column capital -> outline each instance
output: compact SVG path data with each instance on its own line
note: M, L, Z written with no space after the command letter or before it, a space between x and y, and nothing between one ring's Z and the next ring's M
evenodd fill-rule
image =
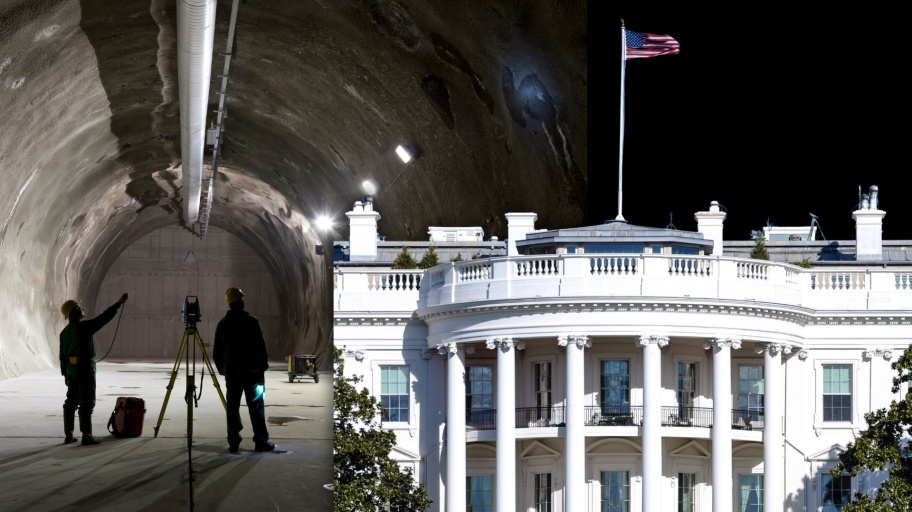
M348 350L346 353L347 356L354 357L358 362L363 361L363 360L365 356L364 352L361 350Z
M768 352L774 357L780 353L787 355L792 352L792 348L790 345L783 343L756 343L754 346L754 351L758 354Z
M725 338L712 338L714 339L705 340L703 344L704 350L709 350L715 347L719 348L723 348L740 349L743 342L739 339Z
M558 342L559 346L564 347L574 344L581 349L591 347L591 342L588 335L563 335L558 337Z
M873 348L863 351L862 355L865 360L872 360L875 356L880 355L884 358L883 359L888 361L892 359L892 349Z
M798 353L798 357L801 361L805 361L807 359L808 355L808 350L804 349L800 349Z
M437 353L440 355L446 355L447 353L456 354L459 350L470 354L474 352L474 348L469 345L463 343L449 342L448 343L438 344L437 347Z
M670 343L670 338L666 336L648 335L638 336L637 346L641 347L645 347L651 344L658 345L659 348L663 348Z
M501 338L490 338L486 340L486 347L491 350L499 348L504 351L508 351L509 349L514 347L518 350L521 350L525 348L525 343L522 341L516 341L511 337L503 337Z

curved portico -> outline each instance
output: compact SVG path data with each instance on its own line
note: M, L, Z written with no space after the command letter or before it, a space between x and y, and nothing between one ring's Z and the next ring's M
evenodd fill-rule
M702 485L711 490L713 510L728 510L732 507L735 485L732 476L732 443L763 442L766 447L770 437L777 448L764 448L762 461L767 477L767 496L777 496L771 486L782 466L781 439L770 436L778 422L771 419L782 410L784 396L774 394L783 372L777 372L773 357L756 358L758 350L741 350L742 340L719 336L705 339L699 346L693 337L677 337L682 355L709 347L711 363L702 373L712 376L701 391L699 407L685 407L675 401L673 386L669 385L677 357L670 349L675 345L675 336L644 334L635 338L569 334L526 341L507 336L440 346L447 360L447 407L446 482L448 507L464 507L467 461L465 442L495 443L496 461L494 476L498 509L522 502L515 479L524 472L516 451L517 439L548 438L563 439L560 465L564 477L559 495L563 497L563 510L585 510L598 478L598 468L590 467L586 454L588 446L602 438L618 437L640 443L641 463L629 476L640 482L642 510L664 509L674 497L666 492L668 482L679 484L667 459L666 441L681 437L711 440L711 469ZM765 369L767 390L774 390L766 396L767 419L764 431L741 430L733 437L732 423L741 420L732 400L731 360L733 350L742 358L750 355ZM625 351L641 374L632 377L631 401L627 420L608 419L609 407L599 405L599 392L591 383L601 377L591 371L601 362L589 360L592 347L615 354ZM555 423L532 426L520 412L535 407L528 399L529 372L521 370L522 350L530 347L542 354L549 338L560 366L554 369L554 378L564 383L564 387L554 399L554 411L547 415ZM496 382L492 425L469 425L470 436L466 436L466 382L460 377L467 376L466 367L479 364L479 356L492 364ZM768 354L768 344L746 342ZM465 346L476 347L469 359L465 359ZM640 358L634 358L639 346Z

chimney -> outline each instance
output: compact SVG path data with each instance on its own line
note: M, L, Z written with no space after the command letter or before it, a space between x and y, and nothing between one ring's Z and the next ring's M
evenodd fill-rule
M364 197L362 201L355 201L352 211L345 213L350 220L349 239L349 261L376 261L377 255L377 223L381 215L373 210L372 198L368 195Z
M697 230L704 235L705 238L713 242L713 248L711 254L719 256L723 255L723 224L727 214L721 211L718 201L712 201L708 211L698 212L695 213L695 218L697 222Z
M863 196L858 209L851 215L856 222L856 261L879 261L883 259L882 242L882 223L886 212L879 209L878 186L872 185L868 194Z
M535 229L534 224L537 219L537 213L505 213L508 222L507 247L507 256L519 256L515 241L525 239L526 235Z

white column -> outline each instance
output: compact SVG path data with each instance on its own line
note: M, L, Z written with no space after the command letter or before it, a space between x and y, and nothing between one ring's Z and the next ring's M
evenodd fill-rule
M737 349L741 348L741 340L726 339L714 339L704 343L704 349L713 349L713 416L712 439L712 480L713 512L726 512L732 509L733 498L731 424L732 418L731 370L731 348Z
M662 461L663 455L661 425L661 348L669 344L669 338L660 336L641 336L636 343L643 348L644 363L643 402L644 413L642 426L643 462L643 477L642 500L644 511L662 511Z
M447 397L446 414L446 487L445 492L446 510L461 511L466 510L466 429L465 406L465 348L454 343L450 343L438 347L438 352L447 358L447 381L446 393Z
M564 511L586 511L588 501L585 474L585 446L584 413L584 348L592 346L588 336L571 335L558 337L558 345L567 347L566 360L566 391L565 466Z
M515 345L512 338L487 339L487 348L497 351L497 368L496 423L495 500L495 510L511 511L516 509L516 447L515 428L516 422L515 399Z
M783 433L784 399L783 371L781 359L781 353L789 354L791 350L787 345L770 343L768 344L758 344L755 350L764 353L764 431L763 439L764 461L764 512L781 512L784 508L784 440Z

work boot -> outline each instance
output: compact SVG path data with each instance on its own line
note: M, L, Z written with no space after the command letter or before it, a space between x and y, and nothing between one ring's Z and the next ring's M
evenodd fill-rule
M79 418L80 428L83 436L81 443L82 446L91 445L96 445L101 443L100 439L92 435L91 415L86 415L80 414Z
M64 425L65 439L64 444L70 444L76 442L78 439L73 436L73 433L75 425L75 410L69 410L64 406Z
M270 452L275 450L276 446L271 442L267 442L265 443L257 443L255 446L255 452Z

